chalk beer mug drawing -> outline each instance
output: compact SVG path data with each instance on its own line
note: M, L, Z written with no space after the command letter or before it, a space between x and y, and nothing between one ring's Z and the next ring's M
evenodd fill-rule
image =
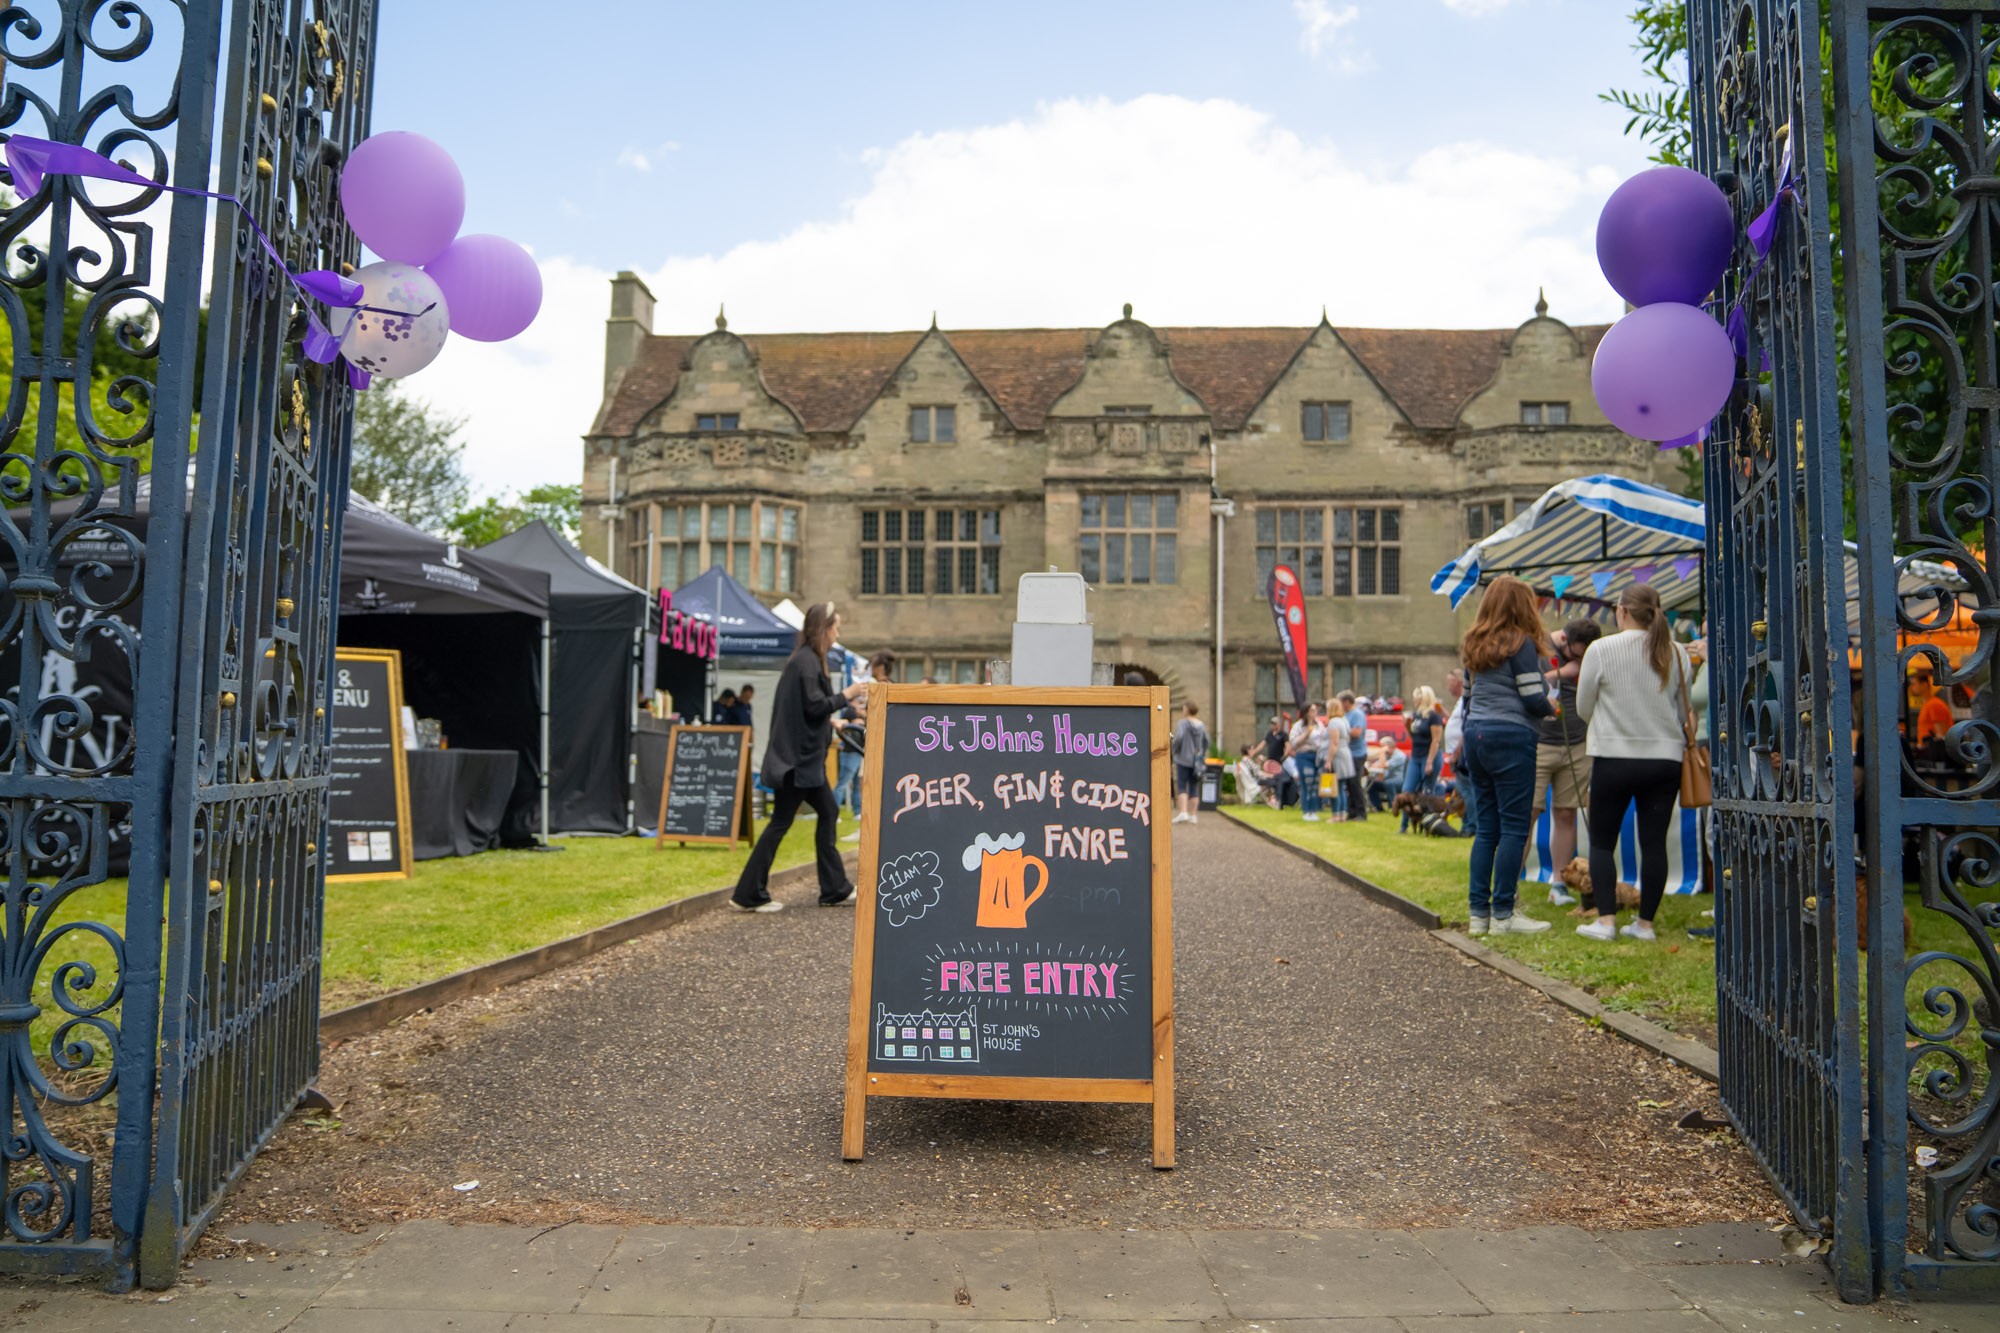
M982 833L965 851L962 861L965 869L980 871L977 927L1026 929L1026 912L1045 892L1049 883L1049 869L1041 859L1024 853L1025 833L992 836ZM1031 894L1026 892L1026 869L1031 865L1040 872L1040 881Z

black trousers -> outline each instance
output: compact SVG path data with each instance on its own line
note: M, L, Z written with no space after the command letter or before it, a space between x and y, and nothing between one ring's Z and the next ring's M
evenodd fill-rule
M1596 910L1602 915L1613 915L1617 909L1616 890L1618 881L1616 853L1626 809L1636 803L1641 877L1640 919L1651 923L1663 899L1668 872L1667 839L1680 789L1680 760L1599 757L1592 760L1588 817L1591 878Z
M838 847L838 808L831 791L824 782L806 788L796 785L796 774L787 774L772 799L771 817L746 863L732 897L736 903L750 908L770 899L768 878L780 844L790 830L801 803L809 804L817 815L815 840L820 902L837 903L852 891Z
M1347 794L1347 817L1350 821L1357 820L1365 820L1368 816L1368 801L1365 776L1360 775L1340 779ZM1357 767L1361 763L1357 760Z

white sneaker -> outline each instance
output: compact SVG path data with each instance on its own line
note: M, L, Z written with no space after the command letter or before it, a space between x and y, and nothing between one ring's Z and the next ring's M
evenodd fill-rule
M1177 812L1171 817L1170 824L1179 824L1188 822L1189 816L1184 812Z
M1600 917L1595 922L1575 927L1575 933L1584 937L1605 942L1613 942L1618 937L1612 917Z
M1187 817L1187 822L1191 824L1198 823L1198 814L1190 813Z
M1657 937L1655 929L1651 924L1636 920L1620 928L1619 932L1620 936L1646 941L1655 941Z
M1574 906L1578 901L1577 897L1560 885L1550 888L1549 901L1552 906L1563 907Z
M784 904L780 901L773 899L768 899L761 903L751 906L746 906L737 902L733 898L729 900L732 908L740 912L753 913L775 913L783 910Z
M1319 822L1320 816L1315 813L1305 813L1302 817L1305 822Z
M1470 917L1467 930L1468 934L1472 936L1483 936L1489 933L1490 925L1490 917L1474 915Z
M1519 913L1506 917L1494 917L1491 924L1491 934L1538 934L1551 929L1550 923L1539 921Z
M840 842L859 842L861 834L858 829L845 835L840 838Z

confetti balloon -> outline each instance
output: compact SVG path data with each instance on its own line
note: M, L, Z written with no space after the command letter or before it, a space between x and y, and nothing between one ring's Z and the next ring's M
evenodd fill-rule
M414 133L394 131L373 135L351 150L341 174L339 186L343 210L353 231L370 250L387 260L422 266L439 256L451 244L463 221L465 206L464 180L452 159L437 143Z
M1618 429L1641 440L1664 441L1690 435L1711 421L1726 403L1734 385L1736 358L1729 337L1715 319L1697 307L1676 303L1655 303L1630 312L1603 336L1592 364L1592 389L1602 412Z
M406 377L428 366L441 351L450 328L449 308L437 283L415 265L384 261L360 269L352 276L364 286L360 302L354 309L334 311L341 353L351 365L372 376L391 379Z

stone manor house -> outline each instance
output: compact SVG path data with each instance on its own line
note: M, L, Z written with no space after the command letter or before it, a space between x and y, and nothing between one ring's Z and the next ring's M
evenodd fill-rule
M1292 565L1306 585L1314 693L1406 694L1420 683L1442 691L1464 618L1428 589L1431 573L1557 481L1604 470L1678 489L1674 456L1620 434L1595 408L1589 362L1602 328L1564 325L1538 300L1533 317L1513 330L1303 328L1154 328L1126 311L1104 328L737 334L720 315L705 334L653 332L654 296L633 273L613 279L602 406L584 441L584 549L644 588L676 587L716 562L769 602L834 600L856 651L896 650L904 679L975 682L989 659L1009 655L1016 579L1030 570L1081 570L1091 586L1099 659L1138 669L1198 703L1218 738L1236 747L1289 699L1264 583L1274 562ZM1216 653L1222 664L1221 726L1215 726Z

